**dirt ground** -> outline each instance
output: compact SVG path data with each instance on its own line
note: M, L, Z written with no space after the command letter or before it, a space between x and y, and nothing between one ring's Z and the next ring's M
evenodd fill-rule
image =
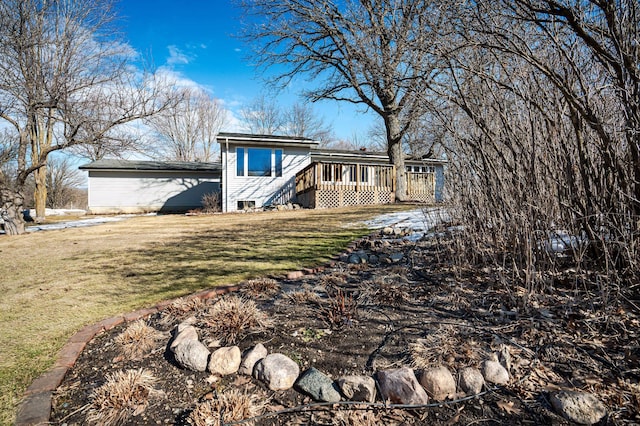
M549 393L563 388L591 392L607 405L608 414L600 423L604 425L640 424L640 351L638 336L640 321L638 302L629 293L605 300L595 288L571 275L559 275L548 293L528 294L524 288L503 285L505 279L497 269L461 269L449 263L451 248L446 240L431 239L413 242L373 237L360 241L357 249L378 256L378 263L350 263L346 255L332 267L294 281L281 279L248 285L241 296L253 299L272 321L272 326L241 335L237 343L243 351L260 342L271 352L285 353L304 369L312 366L336 379L344 375L371 375L381 370L410 365L417 369L445 365L454 373L467 366L478 366L480 362L506 347L511 355L511 381L507 386L490 388L474 398L464 397L418 409L397 409L375 405L319 405L294 390L274 392L250 377L237 375L216 378L179 368L167 348L170 331L182 320L194 315L201 325L202 315L216 300L178 304L148 319L147 323L167 336L141 360L124 359L113 339L125 329L126 324L94 338L55 394L51 422L60 425L86 424L93 391L103 384L108 373L139 368L149 369L158 380L156 387L164 392L124 423L129 424L189 424L187 418L198 402L210 399L232 388L258 395L268 406L254 423L260 425L312 425L519 424L570 424L552 410ZM209 335L203 326L200 340L211 345L219 336Z

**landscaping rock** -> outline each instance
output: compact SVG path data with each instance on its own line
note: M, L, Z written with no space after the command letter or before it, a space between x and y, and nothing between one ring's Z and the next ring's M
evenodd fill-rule
M500 385L506 385L509 381L509 374L507 371L499 362L490 360L485 360L482 364L481 369L483 375L486 382L492 383Z
M246 375L252 375L255 364L260 360L264 358L268 355L267 349L260 343L256 345L244 355L238 373Z
M206 346L197 340L187 340L189 341L184 341L178 345L173 349L175 360L182 367L194 371L198 371L202 372L206 370L209 356L210 354Z
M565 418L579 424L591 425L597 423L605 416L607 411L605 405L593 395L585 392L569 391L561 391L551 395L550 400L552 405L557 412Z
M388 401L392 403L403 404L420 405L428 403L428 397L425 390L418 381L412 369L405 367L399 369L380 371L376 374L381 394L384 401Z
M420 383L425 389L428 395L434 399L440 401L442 401L449 397L454 397L456 390L456 384L452 374L446 367L442 366L436 368L430 369L423 372L420 376Z
M237 372L240 366L241 360L241 352L238 346L233 346L231 347L223 347L214 351L211 355L208 365L209 372L223 376L233 374Z
M313 398L315 401L326 402L338 402L341 400L341 396L336 385L334 383L332 379L315 368L311 367L301 375L296 383L296 387Z
M292 387L299 375L299 367L296 362L284 355L279 353L274 353L267 356L255 364L253 373L255 378L267 384L270 389L275 391L280 390L286 390Z
M188 325L181 327L182 323L181 325L177 326L175 330L175 336L170 345L170 350L175 351L174 349L179 345L185 342L190 341L198 341L199 339L198 334L196 328L191 325Z
M336 382L342 393L348 400L354 401L375 402L376 390L375 381L372 377L366 376L346 376L339 378Z
M391 227L385 227L384 229L383 227L382 234L385 235L393 235L394 233L394 229Z
M459 382L461 390L465 392L468 395L474 395L478 394L482 391L484 384L484 378L481 372L476 368L470 367L462 369L459 373Z
M394 263L397 263L402 260L404 256L403 253L397 252L389 255L389 259Z

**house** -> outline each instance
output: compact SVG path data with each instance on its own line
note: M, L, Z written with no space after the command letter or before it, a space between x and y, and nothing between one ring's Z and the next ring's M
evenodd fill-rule
M203 195L213 192L220 193L222 211L228 212L296 202L310 208L328 208L348 205L389 203L395 200L395 168L386 154L364 151L331 150L319 147L317 142L308 138L234 133L220 133L217 138L221 154L220 163L196 163L108 160L101 160L79 167L89 172L89 209L91 213L101 214L108 213L173 212L200 208ZM415 201L426 202L441 201L445 160L406 158L408 197Z

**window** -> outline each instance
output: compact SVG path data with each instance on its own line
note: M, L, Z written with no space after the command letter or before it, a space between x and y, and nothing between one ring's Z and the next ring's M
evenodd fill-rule
M258 177L271 176L272 163L271 153L272 155L271 149L257 148L248 148L248 176L256 176Z
M254 209L256 204L254 200L245 200L241 201L237 201L237 209L240 210L245 210Z
M283 151L280 149L276 149L275 152L275 176L278 177L282 177L282 159Z
M282 177L283 171L283 149L277 149L274 150L266 148L241 148L236 148L237 162L237 176L268 177L273 176L278 177Z
M245 175L244 171L245 171L244 163L245 165L244 156L245 158L244 152L244 148L237 148L236 151L237 172L237 176L243 176Z

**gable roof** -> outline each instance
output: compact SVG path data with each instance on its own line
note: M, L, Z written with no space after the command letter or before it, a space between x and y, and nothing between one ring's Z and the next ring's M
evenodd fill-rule
M318 146L318 142L308 138L303 137L291 136L263 135L236 133L230 133L220 132L216 138L219 144L228 143L236 144L240 143L244 145L272 145L296 147L314 148Z
M164 161L149 161L131 160L109 159L102 159L80 166L79 170L100 170L145 171L184 171L217 172L221 172L221 163L190 162Z

